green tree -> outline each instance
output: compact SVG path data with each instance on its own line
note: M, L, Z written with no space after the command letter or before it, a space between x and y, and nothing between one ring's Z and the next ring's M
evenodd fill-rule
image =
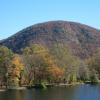
M80 65L78 69L77 77L79 81L81 81L85 82L90 80L90 72L88 67L83 60L82 62L81 60Z
M50 51L51 53L54 57L55 60L54 60L56 64L60 67L64 68L65 70L64 78L65 77L64 79L67 80L65 81L69 83L69 80L71 84L71 80L73 82L77 81L77 71L80 64L80 61L77 57L73 56L73 55L69 49L68 46L65 45L60 43L56 43L55 45L54 43L53 49L52 47Z
M86 60L86 64L87 64L90 71L90 77L92 82L94 82L95 80L95 82L99 80L100 78L100 51L96 52L98 53L93 54L93 56L92 56Z
M6 85L7 81L7 78L6 78L8 67L10 64L11 58L12 60L13 55L12 51L8 49L8 48L4 46L0 46L0 79L1 85Z

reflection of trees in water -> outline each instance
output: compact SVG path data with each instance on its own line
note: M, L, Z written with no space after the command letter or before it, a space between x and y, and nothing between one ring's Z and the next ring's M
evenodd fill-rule
M14 90L3 92L1 93L4 95L0 95L0 100L74 100L74 93L75 87L73 86L71 87L59 87L49 88L45 90L37 89L36 91L35 89L31 90L24 90L20 91L18 90L14 91Z
M87 84L89 85L77 85L73 86L61 87L57 87L49 88L45 90L46 89L38 89L22 90L11 90L3 92L0 92L0 100L100 100L97 98L100 98L100 84L96 85L91 85Z
M75 94L74 96L75 87L74 86L70 87L69 86L67 87L56 87L50 88L46 90L43 90L39 91L41 90L36 90L33 96L34 97L33 100L36 100L34 99L39 100L74 100L74 98Z
M25 100L25 92L24 91L10 90L8 91L7 91L0 93L0 100Z

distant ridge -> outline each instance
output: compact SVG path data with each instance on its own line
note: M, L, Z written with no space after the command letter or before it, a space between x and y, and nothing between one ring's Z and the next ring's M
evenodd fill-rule
M11 49L15 52L17 52L19 53L21 49L26 47L30 45L31 44L40 44L46 46L48 49L53 48L53 44L57 44L59 43L69 47L70 51L76 56L80 57L81 58L85 58L94 53L100 48L100 30L94 28L86 25L74 22L62 21L48 21L50 22L41 23L33 25L22 30L10 37L0 42L1 45L4 45Z

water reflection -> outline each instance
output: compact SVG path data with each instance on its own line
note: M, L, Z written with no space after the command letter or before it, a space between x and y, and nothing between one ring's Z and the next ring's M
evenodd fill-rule
M78 86L66 87L57 87L51 88L44 90L39 90L41 89L35 90L36 89L28 90L24 90L18 91L19 90L14 91L16 90L11 90L3 92L0 92L0 100L100 100L100 85L76 85Z
M7 91L0 93L0 100L24 100L25 94L25 92L24 91L20 91L10 90L8 91Z

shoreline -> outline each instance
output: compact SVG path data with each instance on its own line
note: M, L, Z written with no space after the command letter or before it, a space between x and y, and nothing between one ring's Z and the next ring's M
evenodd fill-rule
M62 83L58 84L45 84L44 83L45 87L40 84L38 84L30 86L25 86L19 87L15 88L17 87L9 88L0 88L0 92L10 90L19 90L32 89L39 89L43 88L47 87L45 88L54 87L60 87L73 86L78 85L91 84L99 84L100 82L96 83L84 82L86 83L82 82L75 82L77 83L66 84Z

